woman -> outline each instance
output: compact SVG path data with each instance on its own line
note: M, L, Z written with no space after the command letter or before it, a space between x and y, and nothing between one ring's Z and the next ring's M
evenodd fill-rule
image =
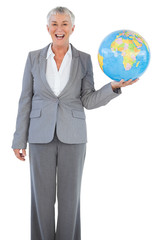
M29 52L24 72L22 90L20 98L16 126L12 147L17 158L23 161L25 161L27 141L29 142L30 176L31 174L31 240L81 240L80 211L80 194L82 174L86 151L87 135L84 108L89 109L93 109L105 105L112 99L120 95L122 87L132 84L138 80L124 82L124 81L108 83L100 89L95 91L94 84L91 59L89 54L79 51L69 43L69 37L73 32L75 27L74 22L74 16L72 12L66 8L58 7L49 12L47 16L48 23L47 26L48 31L52 38L52 42L44 48L36 51ZM56 176L57 178L57 188L58 210L57 228L55 232L55 215L54 206L56 199Z

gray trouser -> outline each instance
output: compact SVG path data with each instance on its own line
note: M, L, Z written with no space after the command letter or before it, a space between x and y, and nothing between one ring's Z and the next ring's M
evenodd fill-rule
M80 197L81 181L86 151L86 144L66 144L61 142L57 137L56 132L53 141L46 144L29 144L30 171L31 181L31 240L81 240L80 206ZM55 213L56 191L56 184L57 186L58 214L57 219L57 227L55 231ZM57 173L57 185L56 182L56 171Z

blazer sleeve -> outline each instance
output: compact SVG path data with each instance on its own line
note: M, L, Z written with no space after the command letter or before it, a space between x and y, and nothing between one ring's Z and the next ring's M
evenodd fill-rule
M28 132L30 117L29 119L31 109L31 105L33 93L33 78L31 70L31 58L30 53L29 51L25 66L23 77L22 85L22 89L19 101L18 111L16 123L16 128L13 139L12 144L12 148L15 149L25 149L27 145Z
M109 83L105 85L101 88L99 90L95 90L94 85L93 73L93 69L90 55L88 55L87 66L87 72L85 76L82 80L81 97L82 105L87 109L93 109L106 105L109 101L118 96L121 94L121 89L115 89L118 91L113 91L111 85L111 83Z

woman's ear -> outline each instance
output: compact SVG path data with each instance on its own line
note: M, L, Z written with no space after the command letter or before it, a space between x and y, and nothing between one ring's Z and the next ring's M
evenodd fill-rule
M49 34L49 26L47 24L46 27Z
M73 25L71 34L74 32L75 26L76 25Z

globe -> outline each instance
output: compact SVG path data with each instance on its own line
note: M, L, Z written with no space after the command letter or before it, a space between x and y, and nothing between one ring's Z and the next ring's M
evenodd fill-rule
M104 73L113 80L118 81L122 79L126 81L130 79L135 79L140 77L148 67L150 59L150 51L149 47L147 43L142 36L135 32L128 30L120 30L111 33L107 36L104 39L100 45L98 53L98 61L101 68Z

